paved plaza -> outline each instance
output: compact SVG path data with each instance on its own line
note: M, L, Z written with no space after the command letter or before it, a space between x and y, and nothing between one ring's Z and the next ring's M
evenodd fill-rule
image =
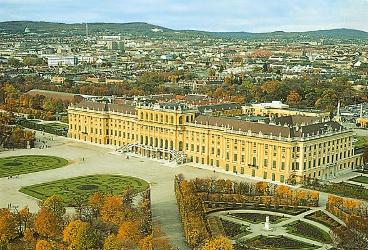
M0 190L1 194L0 207L7 207L10 203L13 206L23 207L28 206L33 213L38 210L37 200L18 191L22 187L52 181L85 175L104 174L114 174L131 176L143 179L150 183L152 192L152 211L154 220L159 220L162 226L163 230L169 237L173 244L180 249L187 249L179 217L174 191L174 176L181 173L187 178L204 177L228 178L235 180L244 180L244 177L239 177L197 168L187 165L171 166L170 164L139 157L129 157L129 159L121 155L114 153L114 149L109 147L93 145L75 141L71 139L41 134L39 131L37 134L38 138L43 137L42 141L46 141L48 147L41 149L37 147L33 149L22 149L11 151L6 151L0 152L0 157L24 155L49 155L62 157L69 160L70 164L65 167L22 175L17 178L9 179L5 177L0 179Z

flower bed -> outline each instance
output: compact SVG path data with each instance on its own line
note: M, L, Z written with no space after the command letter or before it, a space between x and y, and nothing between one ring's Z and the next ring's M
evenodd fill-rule
M235 246L235 250L254 249L252 248L259 249L293 249L316 249L319 247L309 244L282 236L278 237L271 237L259 236L250 240L245 243L241 243Z
M327 227L330 227L328 228L333 229L340 226L340 224L332 218L330 217L326 214L321 211L317 211L313 213L306 216L304 217L307 219L309 219L324 225Z
M227 237L233 238L241 234L246 233L247 233L247 229L246 231L245 226L228 221L224 220L221 219L222 226Z
M267 216L269 216L269 219L271 223L277 223L283 220L286 217L271 215L255 213L234 213L230 215L232 216L239 219L244 220L250 223L254 223L256 224L265 222Z
M343 182L339 182L341 183L332 183L324 185L321 184L317 185L308 185L304 187L306 188L313 189L319 191L327 193L329 193L341 196L364 200L368 201L368 189L364 188L363 186L355 185Z
M292 223L287 225L288 232L302 237L308 238L312 240L318 241L322 243L331 243L331 238L329 234L315 226L302 221L296 221Z

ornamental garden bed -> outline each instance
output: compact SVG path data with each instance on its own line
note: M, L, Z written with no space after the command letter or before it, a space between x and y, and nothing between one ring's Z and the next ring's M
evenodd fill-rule
M283 236L275 237L258 236L252 239L251 239L244 243L240 243L234 246L235 250L258 249L269 249L278 250L293 249L293 250L297 249L310 250L314 249L318 249L318 247L307 243L291 239Z
M332 242L330 235L326 232L315 226L305 222L301 221L296 221L287 225L288 232L295 235L303 237L323 243L327 244Z
M329 228L332 229L340 226L340 224L332 218L330 217L326 214L321 211L317 211L313 213L306 216L304 217L306 218L324 225Z
M282 221L287 218L281 216L269 215L265 214L253 213L232 213L231 216L248 222L251 223L257 224L260 223L264 223L265 221L267 216L269 216L269 219L271 223L278 223Z
M23 174L48 170L57 168L65 166L69 163L67 160L62 158L53 156L35 155L24 155L22 156L17 156L0 158L0 178L3 177L13 176Z
M368 177L364 176L359 176L355 177L349 180L351 181L359 183L368 184Z
M241 235L243 236L249 233L251 233L246 230L246 226L245 226L235 223L221 219L220 219L222 226L223 229L226 236L233 239L238 237L235 237Z
M317 190L317 191L334 194L340 196L364 200L368 201L368 189L367 189L362 186L341 182L339 183L320 184L314 185L308 185L304 186L304 188Z
M150 186L146 181L136 178L128 176L110 175L92 175L90 176L84 176L73 178L65 179L44 183L34 185L21 188L20 191L33 197L43 200L53 195L57 195L61 197L66 204L68 206L72 207L84 202L95 192L100 192L104 194L110 194L117 195L122 193L126 188L132 188L134 193L137 193L145 190Z

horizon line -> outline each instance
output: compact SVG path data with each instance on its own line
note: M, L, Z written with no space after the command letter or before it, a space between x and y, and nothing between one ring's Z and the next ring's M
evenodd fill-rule
M321 28L312 30L294 31L296 30L290 31L278 30L258 32L242 31L216 31L197 29L185 28L187 29L175 29L160 25L154 24L144 21L140 21L118 22L67 22L55 21L35 20L0 20L0 23L13 22L34 22L38 23L45 22L43 23L65 24L67 25L86 24L128 24L141 23L159 27L162 28L169 29L175 31L194 31L214 33L250 33L254 34L271 33L279 32L292 33L299 33L320 31L341 30L345 29L346 30L353 30L368 33L368 31L361 29L343 27L327 28Z

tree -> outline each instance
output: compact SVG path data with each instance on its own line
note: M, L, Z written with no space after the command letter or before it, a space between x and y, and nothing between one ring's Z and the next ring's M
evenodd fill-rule
M287 103L290 105L298 106L300 103L302 99L302 98L298 92L293 90L294 91L290 91L287 97Z
M8 64L11 66L18 68L22 66L22 63L17 59L12 57L8 59Z
M28 222L29 222L32 216L32 212L31 214L28 207L26 207L22 209L18 212L18 231L21 235L26 230L28 226Z
M53 241L42 240L38 240L36 245L35 250L60 250L65 249L62 244L59 244Z
M104 202L101 208L101 217L104 222L110 223L116 225L116 226L120 224L125 218L126 217L124 205L121 197L117 196L108 196L104 201Z
M64 223L62 217L59 216L52 211L46 208L41 208L39 212L37 214L34 223L34 227L37 233L46 238L59 238L61 235Z
M0 244L1 242L5 242L5 243L16 237L16 220L14 216L9 209L5 209L3 208L1 209L0 210Z
M121 245L117 239L116 235L112 234L111 234L104 240L103 250L120 250L122 249Z
M152 235L149 235L147 236L140 240L140 241L138 245L139 250L149 250L153 249L153 239Z
M88 223L80 221L81 220L75 220L71 222L65 227L65 228L63 232L63 239L68 245L70 249L80 250L83 249L89 249L94 246L91 243L91 239L88 239L88 231L89 227Z
M138 222L129 220L122 223L120 227L117 235L117 239L121 241L122 241L124 246L130 248L135 248L138 244L138 243L143 237L140 231L140 226Z
M204 243L204 245L199 249L204 250L232 250L233 248L231 241L227 238L222 236L212 239L208 240Z
M65 205L61 197L55 195L48 197L42 204L42 208L45 208L49 210L55 214L55 215L60 216L60 217L64 215L66 210L65 209Z
M269 187L268 183L263 181L259 181L261 182L257 182L256 185L256 189L259 193L263 195L268 191L268 187Z

